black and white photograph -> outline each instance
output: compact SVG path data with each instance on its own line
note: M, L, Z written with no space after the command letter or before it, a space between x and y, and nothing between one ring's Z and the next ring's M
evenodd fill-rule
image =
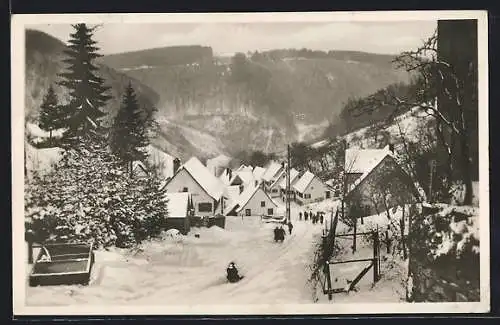
M196 14L87 14L13 15L12 26L13 307L15 315L236 314L304 314L477 313L490 311L487 15L484 11L373 12Z

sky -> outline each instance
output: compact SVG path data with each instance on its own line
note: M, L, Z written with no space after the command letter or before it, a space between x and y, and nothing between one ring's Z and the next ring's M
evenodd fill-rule
M176 45L194 45L211 46L215 54L232 54L236 52L241 52L265 50L283 48L308 48L314 50L350 50L389 54L397 54L405 50L416 48L427 38L432 35L437 26L437 21L431 21L353 22L316 22L218 23L157 23L153 24L135 23L120 23L105 24L99 27L95 34L95 38L99 43L102 54L109 54ZM65 42L73 29L69 24L47 24L45 25L32 25L26 27L43 31Z

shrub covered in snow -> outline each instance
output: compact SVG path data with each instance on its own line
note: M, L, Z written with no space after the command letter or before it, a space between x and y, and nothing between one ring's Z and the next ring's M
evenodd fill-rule
M107 151L104 141L86 139L74 148L65 152L62 159L51 172L43 175L36 174L28 185L25 194L25 214L37 241L86 241L93 240L97 246L105 247L115 245L121 247L127 247L160 233L167 213L167 203L158 179L129 178L116 158Z
M426 267L430 267L449 279L454 280L466 281L476 283L479 281L479 234L477 210L471 207L441 205L433 208L434 210L429 213L424 213L412 222L411 232L412 244L412 257L417 260Z

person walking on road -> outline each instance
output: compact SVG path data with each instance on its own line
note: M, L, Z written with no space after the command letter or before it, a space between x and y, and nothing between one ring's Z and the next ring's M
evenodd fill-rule
M289 232L290 236L292 233L293 225L290 220L287 225L288 225Z
M302 212L299 212L299 221L303 220L302 219Z
M324 215L322 212L320 215L320 223L323 224L324 220Z
M308 221L308 214L306 210L304 213L304 220L307 221Z

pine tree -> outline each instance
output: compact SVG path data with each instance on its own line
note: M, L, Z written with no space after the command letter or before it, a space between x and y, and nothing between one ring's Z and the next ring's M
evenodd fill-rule
M92 63L97 58L103 56L98 53L99 48L95 46L97 42L93 40L93 35L95 28L90 28L84 23L73 25L74 31L70 36L68 49L63 52L69 57L63 61L68 64L67 71L59 76L63 78L59 84L69 89L70 102L64 106L65 114L65 123L69 130L67 136L77 135L99 125L99 119L106 115L102 110L106 103L111 97L105 94L110 87L104 86L104 80L96 75L98 67Z
M63 122L63 112L61 108L58 104L58 100L57 96L54 91L52 84L48 90L46 95L44 98L40 108L40 114L39 125L41 129L49 132L49 141L53 140L52 139L52 131L61 127Z
M129 83L126 89L123 97L122 104L117 114L112 128L111 141L111 150L125 163L129 166L130 174L132 171L132 162L138 160L143 161L146 157L145 147L149 144L147 133L149 121L149 117L140 107L132 85Z
M129 247L145 239L160 234L168 210L164 191L160 186L160 180L156 178L144 179L131 179L122 171L121 162L107 149L107 141L91 130L80 137L80 141L67 151L54 169L49 173L41 175L35 174L32 181L26 189L25 202L25 213L30 229L37 241L54 241L79 242L93 240L97 246L105 247L110 246Z

